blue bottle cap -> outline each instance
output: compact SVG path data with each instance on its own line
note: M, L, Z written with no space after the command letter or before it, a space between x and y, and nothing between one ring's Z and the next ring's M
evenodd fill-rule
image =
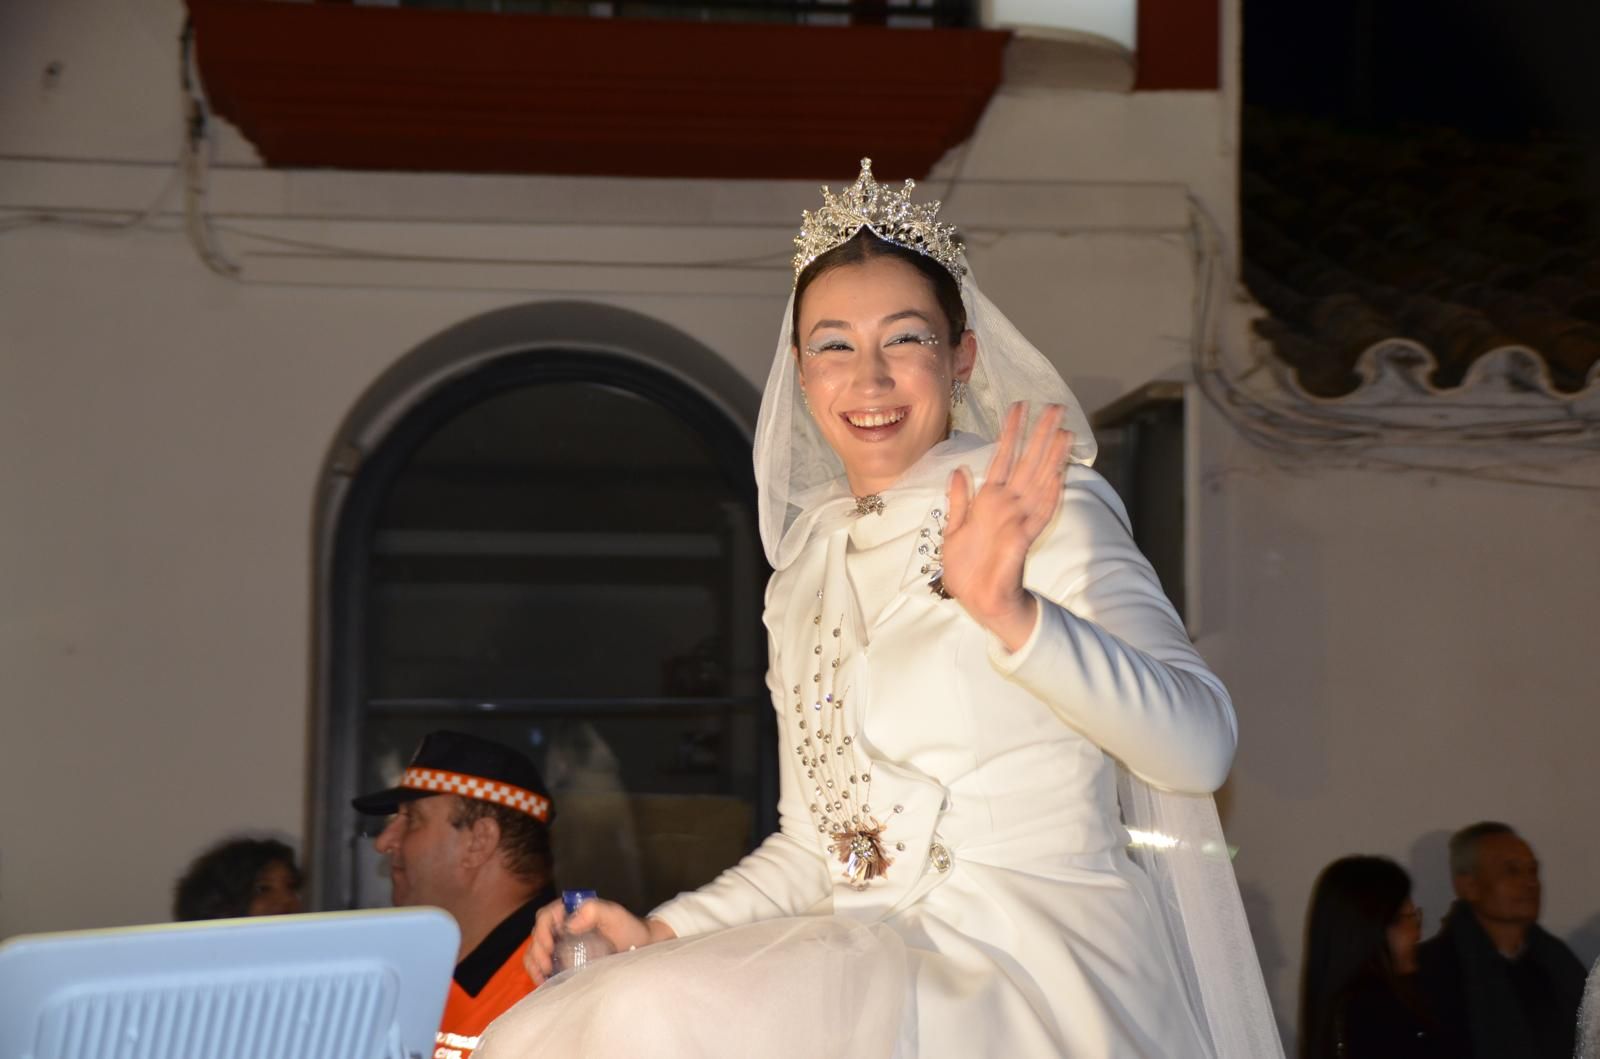
M568 889L562 891L562 900L566 914L571 915L586 901L597 897L597 891L590 889Z

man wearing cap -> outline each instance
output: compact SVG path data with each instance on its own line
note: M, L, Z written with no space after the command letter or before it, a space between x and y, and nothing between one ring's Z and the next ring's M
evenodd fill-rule
M436 1059L470 1059L486 1026L534 988L523 962L538 908L555 899L548 829L554 813L548 791L535 766L526 756L504 746L466 734L439 730L425 736L396 787L355 798L352 805L362 814L393 815L375 841L375 850L389 859L393 903L397 906L433 905L450 912L461 930L461 945L437 1041Z

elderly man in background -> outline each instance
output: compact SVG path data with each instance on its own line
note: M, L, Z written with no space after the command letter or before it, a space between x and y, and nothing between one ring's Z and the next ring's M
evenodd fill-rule
M388 858L395 906L433 905L451 914L460 928L461 942L437 1041L436 1059L469 1059L487 1025L534 989L523 962L538 908L554 899L549 833L553 810L544 782L532 761L517 751L471 735L440 730L425 736L397 786L353 799L353 805L362 814L393 815L375 841L376 851Z
M1448 853L1456 899L1437 934L1418 948L1418 981L1434 1012L1470 1050L1474 1059L1568 1059L1573 1055L1577 1013L1586 978L1582 964L1565 944L1538 926L1542 892L1538 862L1528 843L1506 824L1486 821L1472 825L1451 836Z

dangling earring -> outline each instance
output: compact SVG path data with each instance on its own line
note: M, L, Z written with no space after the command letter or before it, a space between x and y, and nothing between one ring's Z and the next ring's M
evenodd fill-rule
M802 385L798 387L804 409L809 416L812 412L807 394Z
M947 438L953 437L956 431L955 422L956 410L965 400L968 384L962 380L958 378L952 380L950 392L950 409L947 418Z

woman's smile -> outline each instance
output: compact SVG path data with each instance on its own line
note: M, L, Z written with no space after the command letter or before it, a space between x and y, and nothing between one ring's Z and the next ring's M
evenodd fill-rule
M908 407L903 406L889 409L852 410L842 413L842 417L853 429L856 436L869 441L887 438L897 431L905 421L910 411Z

